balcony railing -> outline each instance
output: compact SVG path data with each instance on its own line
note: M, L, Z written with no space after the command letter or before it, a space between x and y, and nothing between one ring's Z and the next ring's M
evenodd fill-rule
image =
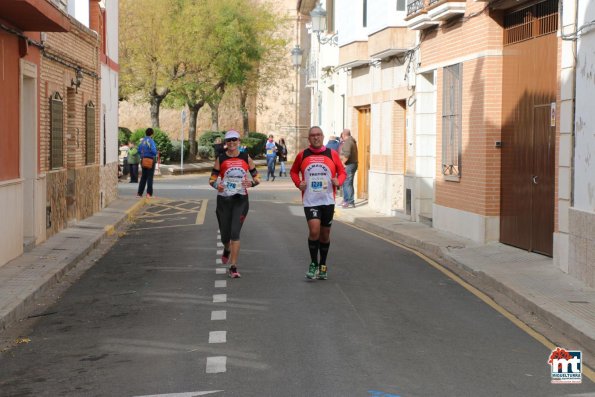
M429 0L428 5L428 6L432 6L432 5L437 3L443 0Z
M407 5L407 16L409 16L418 12L424 9L426 0L412 0L414 1L409 1Z

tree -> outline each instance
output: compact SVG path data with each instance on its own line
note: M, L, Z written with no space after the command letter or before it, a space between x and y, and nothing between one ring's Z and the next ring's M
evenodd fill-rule
M120 75L119 96L121 100L137 96L143 101L150 103L151 122L153 127L159 127L159 113L161 104L170 92L172 83L182 75L179 60L177 56L180 46L176 27L174 22L182 7L182 2L178 0L120 0L120 37L124 38L120 42Z
M189 109L189 141L194 142L196 138L196 120L200 109L206 104L210 104L214 114L214 118L218 118L217 108L228 85L243 84L249 74L264 52L256 30L258 26L254 10L258 5L251 0L185 0L182 12L177 16L185 22L177 25L180 29L180 36L188 38L183 42L182 53L183 76L172 85L172 100L184 103ZM190 148L190 157L196 157L196 147L193 143ZM213 120L215 124L218 128L218 120Z
M249 70L245 79L237 85L240 101L240 110L242 114L244 135L248 135L249 125L249 114L247 106L248 98L266 94L279 78L289 72L286 65L287 49L288 40L278 33L287 30L289 19L278 15L270 4L262 3L258 7L252 8L253 16L252 16L257 34L256 39L262 51L261 55Z

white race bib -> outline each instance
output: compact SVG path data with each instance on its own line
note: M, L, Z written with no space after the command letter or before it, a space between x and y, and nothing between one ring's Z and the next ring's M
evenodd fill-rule
M314 176L309 179L309 187L311 192L318 193L325 192L327 189L328 185L328 181L326 177L322 176Z
M239 193L241 193L243 189L243 183L242 185L243 177L226 176L224 180L224 190L227 195L231 195Z

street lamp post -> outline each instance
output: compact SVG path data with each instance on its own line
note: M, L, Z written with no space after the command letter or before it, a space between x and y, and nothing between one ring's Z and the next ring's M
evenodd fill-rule
M295 70L295 130L296 148L298 147L299 139L299 112L298 108L299 104L299 70L301 66L302 61L303 51L299 46L297 43L291 51L291 58L292 64Z
M316 34L319 43L323 45L329 43L334 46L338 45L338 37L336 33L332 34L331 36L325 37L321 37L326 31L327 14L325 10L319 2L314 9L310 12L311 20L311 26L312 32Z

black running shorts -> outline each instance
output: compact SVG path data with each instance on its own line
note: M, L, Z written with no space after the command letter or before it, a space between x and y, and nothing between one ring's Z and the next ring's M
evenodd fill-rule
M331 227L333 219L335 204L329 205L324 205L309 207L304 207L304 211L306 216L307 221L314 219L319 219L321 222L321 226L326 227Z

